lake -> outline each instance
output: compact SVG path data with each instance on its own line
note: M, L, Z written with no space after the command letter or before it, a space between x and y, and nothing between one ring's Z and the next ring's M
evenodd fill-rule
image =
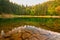
M0 18L0 30L4 29L5 30L10 30L15 27L18 27L22 25L31 25L39 27L50 30L55 31L56 31L60 32L59 30L60 28L60 19L56 18L43 18L35 17L37 18L33 17L29 18L31 17L27 18L29 17L21 17L19 18Z

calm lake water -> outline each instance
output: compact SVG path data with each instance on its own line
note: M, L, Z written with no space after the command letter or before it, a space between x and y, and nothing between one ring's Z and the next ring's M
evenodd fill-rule
M34 18L30 17L32 18L24 17L26 18L20 17L22 18L0 18L0 30L4 29L8 29L6 30L16 27L23 25L33 25L39 27L46 28L44 29L49 29L54 31L58 30L60 33L59 28L60 30L60 19L56 18Z

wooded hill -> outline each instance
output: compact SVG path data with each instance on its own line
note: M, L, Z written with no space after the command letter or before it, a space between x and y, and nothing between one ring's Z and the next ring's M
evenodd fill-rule
M13 3L8 0L0 0L0 15L3 14L10 14L23 15L43 15L41 16L48 15L60 15L60 0L50 1L40 4L38 4L34 6L29 6L25 5L27 6L21 5L19 5L15 3Z

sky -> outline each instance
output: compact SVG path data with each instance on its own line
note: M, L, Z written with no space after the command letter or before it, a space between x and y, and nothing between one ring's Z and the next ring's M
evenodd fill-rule
M10 0L10 2L16 3L20 5L22 5L22 4L26 6L26 5L30 6L35 5L41 3L48 1L49 0Z

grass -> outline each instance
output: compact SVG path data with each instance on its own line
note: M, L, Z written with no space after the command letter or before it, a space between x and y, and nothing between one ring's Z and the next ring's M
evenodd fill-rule
M38 18L31 18L33 17L29 18L27 17L23 18L25 17L22 17L18 18L0 18L0 31L3 30L7 31L6 32L16 27L18 27L22 25L33 25L37 27L39 27L50 30L58 32L60 32L60 19L56 18L42 18L36 17Z

